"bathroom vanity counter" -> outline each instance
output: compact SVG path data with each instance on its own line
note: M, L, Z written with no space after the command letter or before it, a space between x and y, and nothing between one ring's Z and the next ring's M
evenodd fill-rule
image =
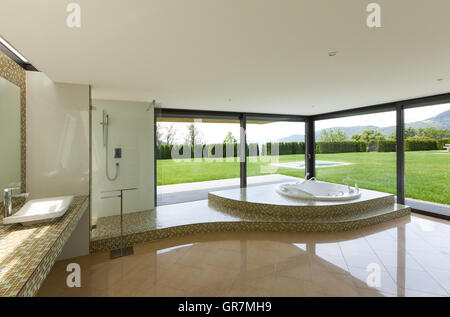
M88 205L89 201L88 196L76 196L69 208L63 216L52 222L37 224L29 226L24 226L20 224L6 225L0 225L0 296L33 296L37 291L51 269L58 256L79 222L82 216L88 209Z

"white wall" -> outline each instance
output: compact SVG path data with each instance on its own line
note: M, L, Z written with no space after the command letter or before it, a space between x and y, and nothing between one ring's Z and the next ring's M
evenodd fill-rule
M32 198L66 195L89 194L89 89L88 85L60 84L54 83L42 72L26 72L27 124L27 160L26 164L27 170L26 178L27 190Z
M150 103L146 102L116 101L108 100L93 100L92 124L92 219L120 214L120 199L101 199L102 196L115 194L101 194L102 191L124 188L137 187L139 190L124 192L124 213L154 209L154 110ZM105 161L106 150L103 144L103 130L101 125L103 108L109 115L109 176L114 176L116 168L114 163L119 162L119 177L114 181L110 181L106 178ZM122 159L113 159L115 147L122 147Z

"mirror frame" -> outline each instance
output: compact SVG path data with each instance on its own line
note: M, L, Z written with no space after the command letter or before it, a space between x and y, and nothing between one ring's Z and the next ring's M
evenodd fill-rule
M24 69L4 54L5 53L0 52L0 77L2 77L20 88L20 127L21 159L20 167L21 173L20 177L21 185L21 192L26 192L26 73Z

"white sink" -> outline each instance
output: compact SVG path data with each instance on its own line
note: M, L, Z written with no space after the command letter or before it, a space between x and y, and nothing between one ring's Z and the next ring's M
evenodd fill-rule
M58 197L39 199L31 200L25 203L24 205L18 212L11 216L3 219L3 223L6 224L21 223L24 225L31 225L37 223L49 221L64 215L73 200L74 196L61 196L63 197Z

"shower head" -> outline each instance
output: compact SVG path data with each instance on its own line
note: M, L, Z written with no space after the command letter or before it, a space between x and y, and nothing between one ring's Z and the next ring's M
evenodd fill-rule
M103 108L102 117L102 122L100 122L101 125L106 126L109 124L109 116Z

